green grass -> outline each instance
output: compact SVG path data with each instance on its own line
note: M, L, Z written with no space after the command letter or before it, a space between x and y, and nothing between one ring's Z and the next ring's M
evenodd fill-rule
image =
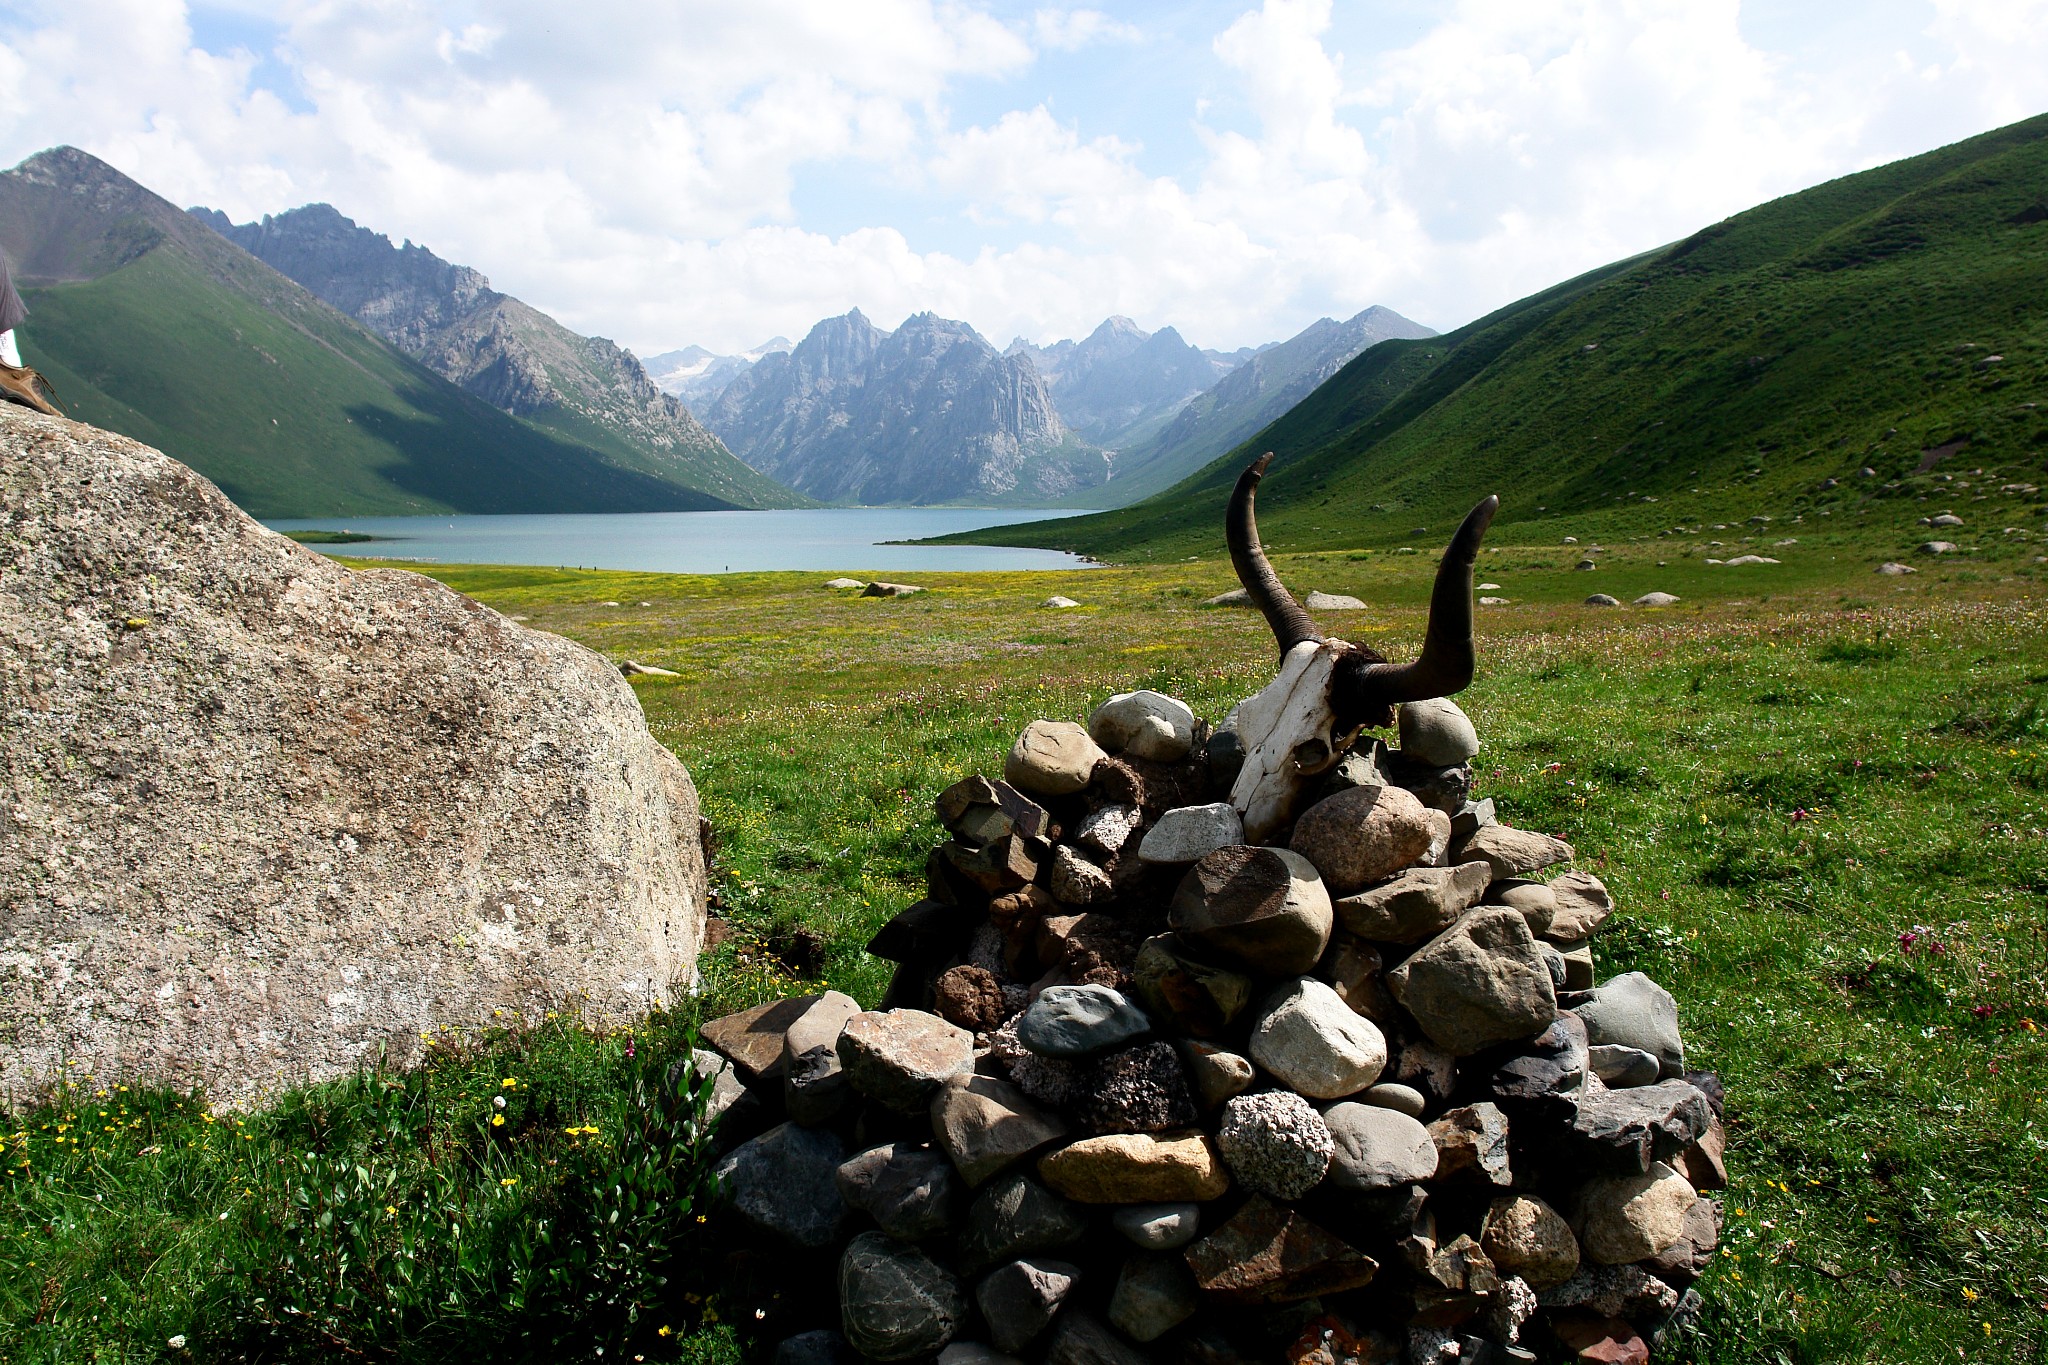
M1676 527L1768 516L1894 527L1926 461L2001 470L1999 482L2039 483L2048 461L2048 225L2029 214L2048 182L2048 115L1759 206L1669 247L1562 284L1438 338L1376 345L1251 441L1167 493L1113 513L948 537L953 541L1054 546L1115 560L1183 558L1206 542L1240 469L1256 451L1278 452L1260 502L1266 541L1296 550L1395 546L1423 525L1442 535L1484 494L1502 495L1501 530L1509 539L1653 538ZM2041 526L2042 499L2020 494L1988 507L2011 524Z
M283 532L287 537L303 544L315 545L364 543L374 541L380 538L365 533L341 531L309 529Z
M1507 548L1482 566L1514 602L1481 612L1482 673L1463 698L1485 741L1476 783L1515 823L1560 833L1614 890L1621 910L1596 946L1603 975L1641 968L1677 994L1693 1063L1721 1072L1731 1095L1727 1253L1699 1287L1710 1304L1702 1333L1670 1358L1698 1362L2040 1361L2048 1341L2048 1140L2037 1098L2048 1085L2048 702L2048 630L2028 561L1929 562L1911 579L1876 578L1861 558L1795 560L1746 572L1615 545L1603 569L1579 574L1562 548ZM1213 718L1270 675L1269 638L1249 612L1198 606L1228 580L1213 556L1198 563L1051 574L932 574L912 599L867 599L821 590L822 575L675 576L482 567L437 567L434 575L532 624L685 676L634 682L655 732L689 763L718 834L717 908L737 934L705 959L707 1014L825 981L873 1002L885 976L859 949L872 929L917 895L937 791L970 771L994 772L1014 734L1033 717L1080 718L1112 689L1161 687ZM0 1182L0 1323L32 1319L55 1278L45 1322L0 1328L0 1360L151 1359L181 1330L195 1359L233 1359L249 1331L284 1358L318 1353L252 1308L257 1265L290 1243L294 1160L419 1188L424 1151L447 1150L467 1198L489 1196L501 1154L476 1128L495 1071L521 1078L520 1103L623 1114L618 1042L567 1031L539 1039L489 1037L419 1073L293 1096L243 1121L253 1140L230 1140L160 1096L145 1127L106 1137L90 1157L52 1152L48 1108L17 1115L34 1174ZM681 1337L620 1336L650 1360L731 1358L730 1322L776 1331L788 1306L725 1278L684 1245L639 1311ZM1416 641L1429 568L1426 556L1282 556L1288 581L1382 603L1368 624L1327 617L1331 629L1399 653ZM501 1353L522 1353L504 1286L459 1280L453 1248L422 1218L419 1245L437 1255ZM377 1145L384 1084L419 1095L443 1150L408 1136ZM551 1116L502 1153L538 1189L567 1141ZM1660 611L1584 609L1578 597L1623 583L1677 590L1686 602ZM402 1359L435 1359L432 1328L404 1317L384 1338ZM806 976L790 971L796 929L823 934L823 964ZM681 1043L664 1024L642 1052L667 1058ZM203 1141L179 1165L157 1131ZM1067 612L1035 608L1055 591L1085 603ZM397 1200L357 1201L360 1222ZM296 1117L324 1104L327 1128ZM560 1060L516 1060L521 1046Z

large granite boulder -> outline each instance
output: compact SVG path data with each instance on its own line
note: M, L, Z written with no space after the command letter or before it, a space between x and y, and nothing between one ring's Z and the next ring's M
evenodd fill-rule
M423 576L389 568L355 573L260 526L196 473L139 442L9 406L0 416L0 792L10 837L0 842L0 1091L24 1091L68 1061L98 1080L203 1085L216 1102L245 1099L288 1082L340 1076L369 1061L410 1062L437 1026L577 1007L592 1024L623 1022L688 987L704 923L706 888L697 797L686 769L654 739L620 670L584 647L521 625Z

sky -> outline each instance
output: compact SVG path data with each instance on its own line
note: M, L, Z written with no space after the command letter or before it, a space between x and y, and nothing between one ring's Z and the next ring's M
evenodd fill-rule
M2048 0L1263 0L1140 0L1079 9L1008 0L324 0L0 0L0 166L67 142L95 154L177 204L219 207L239 222L321 200L376 231L424 245L585 333L611 337L645 356L693 343L733 352L857 307L885 328L924 309L968 321L997 344L1084 336L1111 313L1221 350L1264 343L1377 303L1444 330L1588 269L1652 248L1776 196L2048 111Z

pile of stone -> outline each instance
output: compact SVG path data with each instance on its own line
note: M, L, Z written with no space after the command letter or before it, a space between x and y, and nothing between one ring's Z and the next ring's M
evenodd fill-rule
M1442 699L1401 708L1398 749L1364 739L1337 764L1284 838L1250 847L1228 795L1243 755L1229 719L1213 732L1177 699L1142 691L1111 697L1084 726L1039 720L1019 737L998 780L970 776L936 802L950 839L929 857L926 896L883 927L869 951L899 964L883 1008L867 1012L838 992L769 1004L705 1027L720 1067L722 1187L740 1217L797 1268L808 1253L831 1278L778 1347L777 1361L1110 1362L1637 1362L1700 1305L1691 1285L1715 1249L1720 1225L1721 1089L1712 1075L1687 1072L1673 997L1635 971L1598 983L1590 942L1615 905L1560 839L1498 823L1491 801L1470 799L1477 734L1458 706Z

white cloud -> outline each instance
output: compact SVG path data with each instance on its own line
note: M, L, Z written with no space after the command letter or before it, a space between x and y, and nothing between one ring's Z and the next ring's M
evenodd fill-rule
M60 0L0 34L0 156L67 141L94 151L180 203L208 202L241 219L324 198L365 224L424 243L579 327L649 350L695 341L730 350L859 305L885 325L921 308L967 319L992 337L1081 335L1112 311L1218 346L1268 340L1378 301L1445 327L1596 264L1664 242L1773 195L2048 108L2048 0L1896 0L1915 20L1797 57L1753 42L1735 0L1452 0L1413 38L1389 42L1325 0L1264 0L1186 51L1096 9L1045 8L1012 19L962 0L755 0L750 4L502 1L483 10L456 0L235 0L279 27L276 51L207 53L177 0ZM1062 84L1061 61L1097 72L1112 53L1129 73L1129 90ZM842 196L825 227L805 184L822 169Z
M1098 10L1084 9L1067 10L1039 9L1033 15L1033 33L1040 47L1071 52L1098 43L1129 43L1142 41L1142 32L1134 26L1116 20Z

